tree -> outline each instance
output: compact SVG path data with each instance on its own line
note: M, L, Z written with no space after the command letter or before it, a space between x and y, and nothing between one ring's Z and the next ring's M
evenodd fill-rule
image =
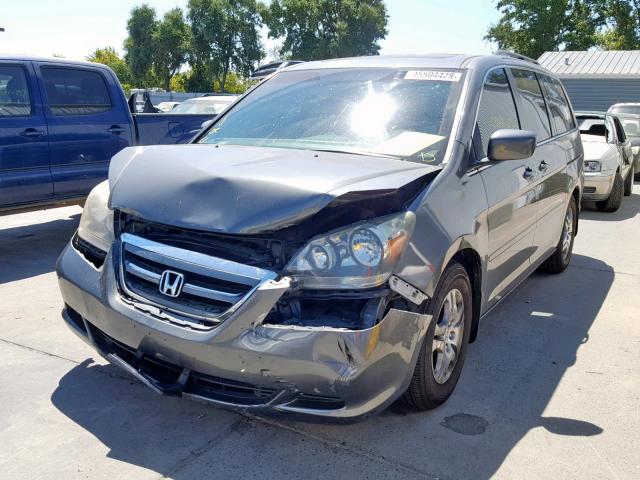
M153 33L153 71L162 81L165 90L170 90L170 85L171 79L180 69L185 62L189 48L189 27L185 21L182 10L176 7L165 14L162 20L158 22Z
M640 45L640 34L639 30L640 10L640 1L610 0L605 0L600 7L600 11L606 26L597 35L597 45L606 50L628 50L637 49Z
M502 15L498 23L490 27L486 39L497 42L500 49L508 49L531 57L536 58L546 51L550 51L567 46L578 49L585 49L594 45L596 41L596 29L601 20L595 11L594 4L600 0L501 0L496 3Z
M126 84L130 82L130 75L128 67L125 61L121 58L116 50L112 47L105 47L103 48L98 48L86 57L86 60L91 62L100 63L109 66L116 74L121 84Z
M298 60L312 60L350 56L374 55L379 53L380 47L378 42L386 37L388 16L383 0L273 0L268 8L262 13L269 30L269 38L285 37L280 51L282 55Z
M232 71L242 76L248 76L254 66L264 55L259 33L262 23L259 10L265 8L255 0L190 0L188 6L188 15L191 25L192 51L189 56L189 62L194 70L188 82L190 87L210 88L213 81L218 81L224 91L228 74Z
M146 4L143 4L132 9L127 25L127 29L129 35L124 44L125 52L125 60L129 68L134 83L139 86L149 86L153 84L153 64L155 49L155 43L156 31L158 27L155 10Z

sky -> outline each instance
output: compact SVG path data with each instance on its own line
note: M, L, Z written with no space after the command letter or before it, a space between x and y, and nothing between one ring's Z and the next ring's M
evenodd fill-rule
M97 48L112 46L121 52L126 33L126 23L131 7L144 2L139 0L27 0L2 0L3 5L0 9L0 27L5 27L5 32L0 32L0 52L45 56L60 55L70 59L83 59ZM489 53L496 48L482 39L489 25L499 19L494 0L385 0L389 15L388 36L381 43L381 54L425 53L430 52ZM160 15L176 6L184 8L188 0L146 0ZM274 45L274 41L264 37L266 49Z

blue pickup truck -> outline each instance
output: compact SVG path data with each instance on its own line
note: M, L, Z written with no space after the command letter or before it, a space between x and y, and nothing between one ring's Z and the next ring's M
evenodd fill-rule
M68 204L82 202L94 185L106 179L110 158L126 146L185 143L201 129L202 124L214 116L201 114L169 115L161 113L133 113L115 74L108 67L98 64L57 59L40 59L16 56L0 56L0 215L59 204Z

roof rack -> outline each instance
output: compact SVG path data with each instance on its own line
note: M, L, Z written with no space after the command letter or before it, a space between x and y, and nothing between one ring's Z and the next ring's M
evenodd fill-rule
M494 51L494 55L499 56L504 56L513 58L533 63L539 65L540 65L538 61L529 57L513 52L503 50L499 50L495 52Z

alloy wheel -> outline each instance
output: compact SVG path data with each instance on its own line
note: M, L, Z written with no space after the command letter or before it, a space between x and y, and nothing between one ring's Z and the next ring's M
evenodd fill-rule
M450 377L457 363L460 353L463 338L464 328L464 302L462 294L459 290L454 288L448 292L443 303L434 331L434 336L432 344L432 370L435 381L439 384L445 384Z

